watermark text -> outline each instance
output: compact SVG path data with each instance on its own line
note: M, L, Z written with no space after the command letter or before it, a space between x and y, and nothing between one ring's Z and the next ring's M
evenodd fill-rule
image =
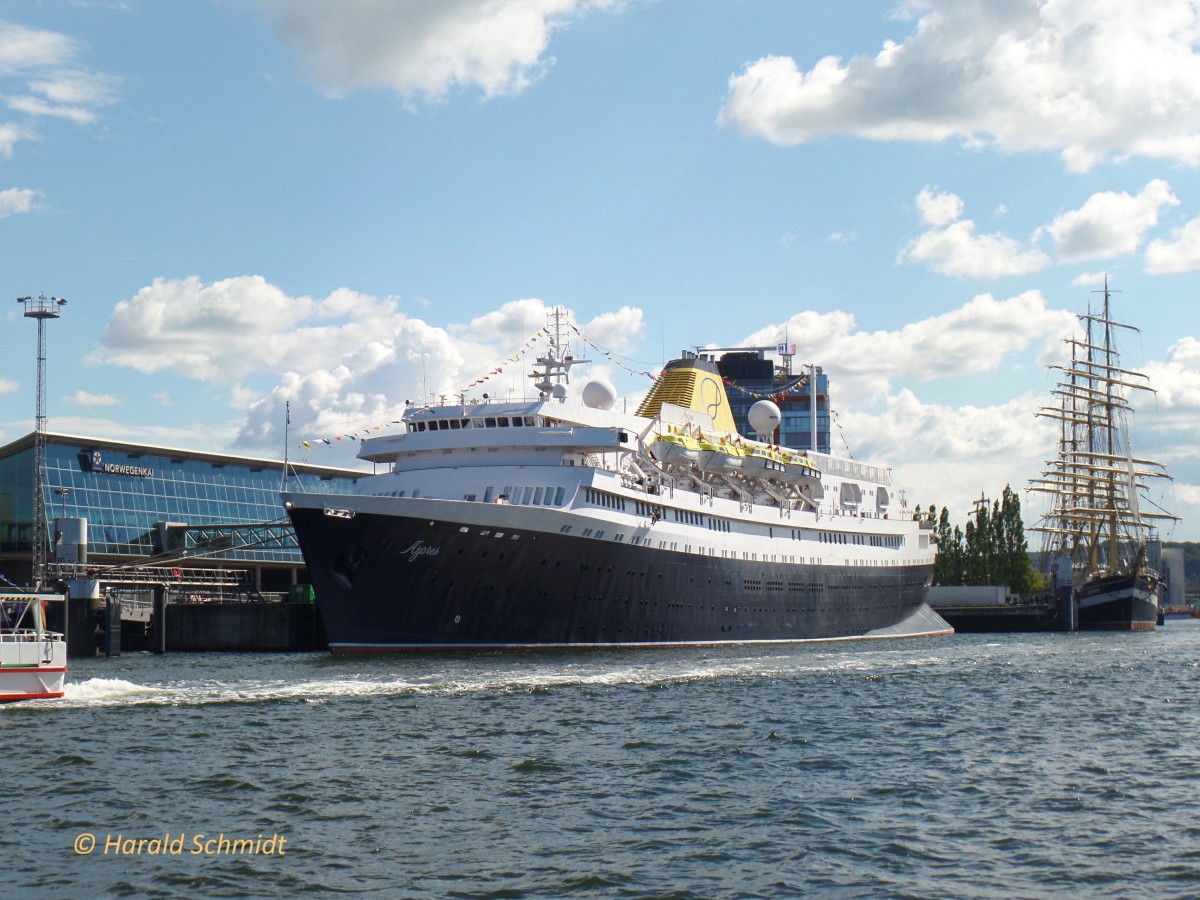
M161 836L149 837L126 836L122 833L99 835L85 832L76 836L72 846L76 855L131 856L284 856L288 838L278 834L260 834L252 837L222 834L213 835L198 833L165 833Z

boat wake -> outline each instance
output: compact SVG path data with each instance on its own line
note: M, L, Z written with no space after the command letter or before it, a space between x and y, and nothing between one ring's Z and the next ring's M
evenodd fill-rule
M579 688L635 687L654 688L727 679L737 680L798 679L862 675L873 678L955 665L946 655L915 653L907 650L851 653L843 651L815 654L738 655L720 659L660 659L614 664L614 660L564 663L563 659L531 660L497 665L498 660L444 660L432 670L426 660L421 665L397 666L393 660L355 661L355 671L336 674L320 670L341 665L326 658L304 672L294 672L292 678L256 679L254 668L230 671L220 678L202 677L140 683L118 678L93 677L67 684L63 699L22 704L53 709L125 706L195 706L219 704L296 703L322 704L341 700L530 693Z

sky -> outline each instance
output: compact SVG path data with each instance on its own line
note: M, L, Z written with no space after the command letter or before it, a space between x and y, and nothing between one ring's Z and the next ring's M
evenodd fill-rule
M463 391L522 396L529 345L551 306L565 306L587 340L578 346L631 405L650 385L648 376L687 347L797 344L796 365L817 364L829 374L837 454L887 465L908 504L947 506L961 524L975 498L1021 489L1027 526L1043 511L1043 497L1023 490L1055 448L1055 422L1035 413L1050 402L1068 339L1108 278L1121 341L1122 366L1147 372L1156 391L1135 393L1134 451L1165 463L1174 479L1152 500L1182 518L1163 538L1200 541L1200 3L1162 0L885 0L175 0L11 0L0 5L0 300L0 445L34 430L37 327L15 298L44 294L69 301L47 325L47 425L51 431L201 450L354 466L352 434L391 427L406 403Z

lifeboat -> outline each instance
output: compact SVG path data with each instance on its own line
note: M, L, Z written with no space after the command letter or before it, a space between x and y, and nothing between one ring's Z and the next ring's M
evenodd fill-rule
M699 443L699 469L705 473L715 473L736 472L742 469L744 461L742 453L738 448L723 441L717 442L702 439Z
M782 481L785 470L783 455L767 446L751 446L746 449L743 464L743 471L747 476L776 481Z
M784 469L780 480L790 484L819 482L821 475L820 469L811 460L800 454L782 454Z
M660 436L649 445L649 452L655 460L664 465L690 465L696 463L700 456L700 449L699 442L694 438L685 435L675 434L665 434Z

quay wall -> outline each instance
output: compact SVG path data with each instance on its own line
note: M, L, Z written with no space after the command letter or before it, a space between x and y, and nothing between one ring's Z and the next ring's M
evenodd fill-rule
M314 603L203 602L167 604L165 619L166 628L165 645L166 652L235 651L278 652L327 649L327 639Z

